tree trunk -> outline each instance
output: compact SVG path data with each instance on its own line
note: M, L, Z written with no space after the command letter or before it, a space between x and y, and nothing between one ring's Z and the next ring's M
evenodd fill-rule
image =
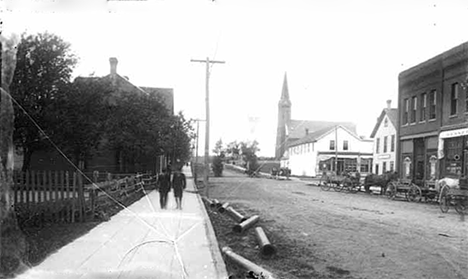
M13 40L5 40L1 37L1 77L0 100L0 275L12 276L21 272L27 267L27 258L26 241L18 225L14 209L12 192L13 178L14 148L13 141L14 119L14 113L11 99L9 93L9 85L13 77L16 61L16 52Z

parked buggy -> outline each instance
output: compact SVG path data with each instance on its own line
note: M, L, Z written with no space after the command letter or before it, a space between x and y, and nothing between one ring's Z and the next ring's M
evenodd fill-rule
M439 203L441 211L445 213L449 211L450 206L453 206L456 212L463 215L468 213L468 177L463 177L465 178L460 178L459 183L459 187L457 188L449 185L445 185L441 188L440 192Z
M385 193L388 198L392 200L400 196L404 196L405 199L409 201L419 201L422 199L422 195L423 191L419 186L415 184L409 179L399 179L395 181L390 181L387 186Z

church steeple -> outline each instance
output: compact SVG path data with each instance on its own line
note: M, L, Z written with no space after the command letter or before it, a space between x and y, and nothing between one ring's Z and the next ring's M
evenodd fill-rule
M280 159L283 156L286 149L286 144L287 138L286 136L288 131L286 130L289 125L291 118L291 102L289 98L289 93L287 79L287 75L285 72L284 77L282 90L281 97L278 103L278 112L277 133L275 155L276 159Z
M289 98L289 94L287 78L287 74L285 71L283 83L282 92L280 100L280 105L287 105L291 106L291 103Z

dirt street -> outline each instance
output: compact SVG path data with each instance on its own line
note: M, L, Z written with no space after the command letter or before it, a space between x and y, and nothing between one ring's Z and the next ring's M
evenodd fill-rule
M325 278L342 278L342 273L348 278L406 278L410 279L425 278L443 279L468 278L468 229L467 222L451 208L448 213L442 213L437 204L421 203L411 203L401 199L392 201L384 197L362 193L354 194L322 191L319 187L309 185L300 181L283 181L261 178L249 178L244 175L225 170L222 178L210 178L210 197L256 211L269 225L282 227L281 233L285 237L308 251L304 256L304 260L311 264L317 274L327 274ZM331 269L337 269L336 276L330 273Z

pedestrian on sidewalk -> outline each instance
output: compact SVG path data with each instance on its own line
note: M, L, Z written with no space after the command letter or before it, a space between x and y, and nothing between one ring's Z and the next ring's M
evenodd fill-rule
M177 169L177 170L173 172L172 183L172 187L174 191L174 195L176 202L177 206L176 208L180 210L182 209L182 200L183 192L186 187L186 178L184 174L182 173L180 169Z
M160 200L160 205L161 209L166 209L167 203L168 194L171 188L171 178L170 174L167 169L163 169L163 172L158 175L158 182L157 182L159 190Z

